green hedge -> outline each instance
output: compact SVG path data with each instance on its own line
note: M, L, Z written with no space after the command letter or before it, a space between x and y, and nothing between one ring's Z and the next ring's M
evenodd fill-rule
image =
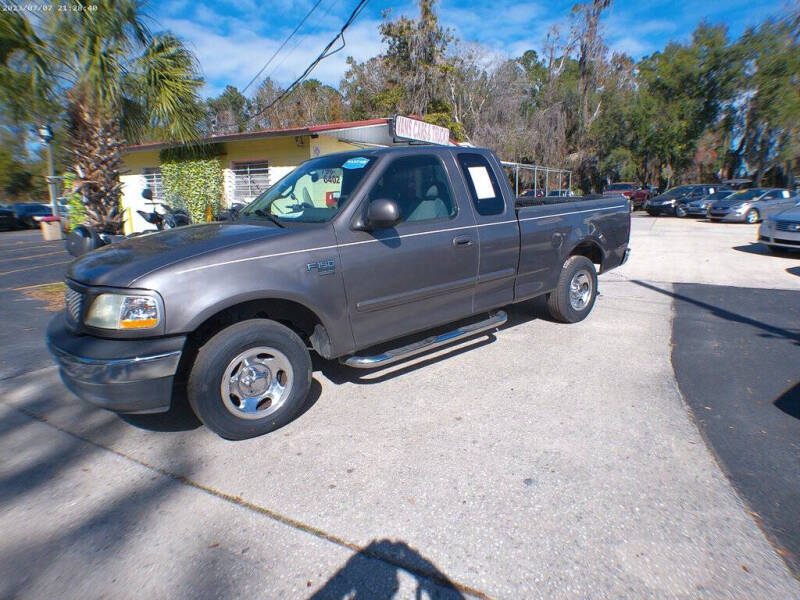
M212 213L216 214L222 206L224 189L223 184L223 164L217 156L199 156L192 158L188 157L164 156L167 160L161 162L161 170L166 202L175 208L185 208L191 216L194 223L205 222L206 207L211 205Z

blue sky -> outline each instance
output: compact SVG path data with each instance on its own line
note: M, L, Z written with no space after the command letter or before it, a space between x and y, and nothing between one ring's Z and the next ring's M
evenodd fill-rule
M154 19L153 30L169 29L183 38L198 56L206 82L202 95L216 95L228 84L243 88L309 10L316 0L273 0L268 2L249 0L206 2L195 0L152 0L148 11ZM616 0L602 19L604 37L612 51L621 51L638 58L661 48L671 40L686 41L701 20L726 24L734 38L766 17L780 13L785 7L783 0L768 2L749 0ZM442 25L451 28L458 39L480 43L501 56L517 56L529 48L540 51L547 33L554 24L567 34L569 13L575 1L543 0L534 2L470 0L466 1L442 0L436 5ZM265 71L282 85L288 84L314 59L340 28L359 0L322 0L321 4L294 38ZM383 10L391 9L393 15L415 16L418 12L415 3L407 1L372 0L346 34L347 46L343 51L323 61L311 76L336 86L346 71L345 58L350 55L362 60L381 52L381 43L378 28Z

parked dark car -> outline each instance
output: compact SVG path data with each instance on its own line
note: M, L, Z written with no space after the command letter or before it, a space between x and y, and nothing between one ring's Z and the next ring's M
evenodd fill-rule
M12 207L4 204L0 204L0 228L7 229L12 229L17 227L17 222L16 215Z
M790 199L796 204L789 209L767 216L762 222L759 229L759 241L765 243L770 251L775 252L790 250L800 251L800 196L796 195Z
M16 203L14 207L15 216L19 227L32 228L39 225L33 217L52 216L52 210L50 206L37 203Z
M735 193L735 190L726 190L722 189L713 194L709 194L695 200L690 200L686 202L684 206L686 215L706 218L708 209L712 202L724 199L734 193Z
M651 216L666 215L681 217L686 216L687 212L685 207L688 202L696 200L708 195L713 195L721 191L729 191L729 188L715 184L691 184L672 188L650 200L645 203L645 209Z
M55 317L47 330L48 343L68 387L84 400L117 412L162 412L170 409L175 381L185 381L189 403L201 421L221 436L237 440L263 434L285 425L303 408L313 378L309 349L354 368L377 368L503 325L507 317L500 307L543 295L553 319L575 323L589 315L597 296L597 275L623 264L629 255L630 214L627 202L618 197L562 201L540 206L518 206L499 159L488 149L433 147L398 147L333 154L308 160L242 209L235 221L192 225L123 240L79 257L67 269L66 311ZM397 339L466 319L471 322L408 344Z
M789 189L773 188L751 188L738 191L722 199L714 201L709 207L707 215L711 221L728 221L752 223L757 223L770 214L780 212L794 205Z
M550 189L546 195L546 197L576 197L575 193L570 189Z

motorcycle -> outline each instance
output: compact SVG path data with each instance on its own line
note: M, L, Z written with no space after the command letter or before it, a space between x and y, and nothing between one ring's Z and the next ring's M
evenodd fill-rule
M133 237L152 233L148 231L132 233L128 236L99 232L90 226L77 225L66 238L66 248L70 255L77 257L97 248L117 242L128 237ZM144 220L155 226L157 231L161 231L191 224L191 219L188 213L182 209L175 209L163 203L154 202L151 188L144 188L142 196L153 209L148 212L141 210L136 211ZM156 210L159 205L164 212Z

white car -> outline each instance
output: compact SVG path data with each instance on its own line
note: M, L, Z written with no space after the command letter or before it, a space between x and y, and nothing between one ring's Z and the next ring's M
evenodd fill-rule
M793 198L798 203L792 208L769 216L760 224L758 240L766 244L772 252L788 249L800 250L800 195Z

